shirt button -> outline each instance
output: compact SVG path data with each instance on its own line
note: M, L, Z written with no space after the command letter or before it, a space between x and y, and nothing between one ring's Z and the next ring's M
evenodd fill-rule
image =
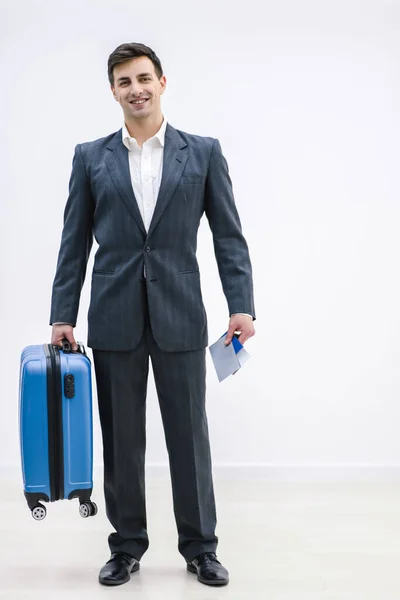
M145 247L145 252L148 253L151 251L151 248L148 246Z

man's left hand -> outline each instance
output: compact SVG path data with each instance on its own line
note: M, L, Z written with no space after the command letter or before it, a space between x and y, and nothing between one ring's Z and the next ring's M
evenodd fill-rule
M228 331L225 340L225 345L231 343L233 336L235 332L240 333L238 340L242 345L251 337L255 335L255 330L252 318L246 315L238 314L233 314L230 319Z

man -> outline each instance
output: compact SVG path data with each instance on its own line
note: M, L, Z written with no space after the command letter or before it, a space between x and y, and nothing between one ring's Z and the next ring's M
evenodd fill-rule
M145 457L145 409L149 356L152 363L169 456L175 518L178 531L178 548L191 572L204 584L225 585L230 578L215 554L218 539L215 534L216 518L205 402L205 349L208 343L207 320L202 298L196 251L198 225L204 211L211 227L219 273L231 316L225 344L229 344L235 331L241 331L239 340L243 343L254 334L254 312L252 273L247 245L242 233L227 166L218 140L177 131L163 117L160 101L166 87L166 78L157 55L144 44L128 43L119 46L108 58L108 73L112 94L123 110L123 128L103 139L76 145L56 274L53 285L50 323L53 327L51 343L60 346L64 336L77 348L73 333L76 323L81 290L94 235L98 244L92 277L91 299L88 317L88 344L93 350L104 455L104 486L107 516L115 530L109 537L111 558L100 571L99 580L104 585L119 585L129 580L149 544L146 527L144 467Z

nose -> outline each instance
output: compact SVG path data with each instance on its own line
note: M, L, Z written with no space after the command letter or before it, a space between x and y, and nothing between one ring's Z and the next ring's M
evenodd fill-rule
M137 97L141 95L142 91L142 89L140 85L136 83L133 83L131 89L133 96Z

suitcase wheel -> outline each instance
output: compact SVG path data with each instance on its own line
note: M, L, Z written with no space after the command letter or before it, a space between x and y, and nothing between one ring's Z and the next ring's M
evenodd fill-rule
M31 514L34 519L39 521L44 519L46 516L47 512L46 507L40 504L37 504L32 510Z
M81 504L80 503L79 512L81 516L81 517L86 518L96 515L98 510L97 505L93 502L86 502Z

